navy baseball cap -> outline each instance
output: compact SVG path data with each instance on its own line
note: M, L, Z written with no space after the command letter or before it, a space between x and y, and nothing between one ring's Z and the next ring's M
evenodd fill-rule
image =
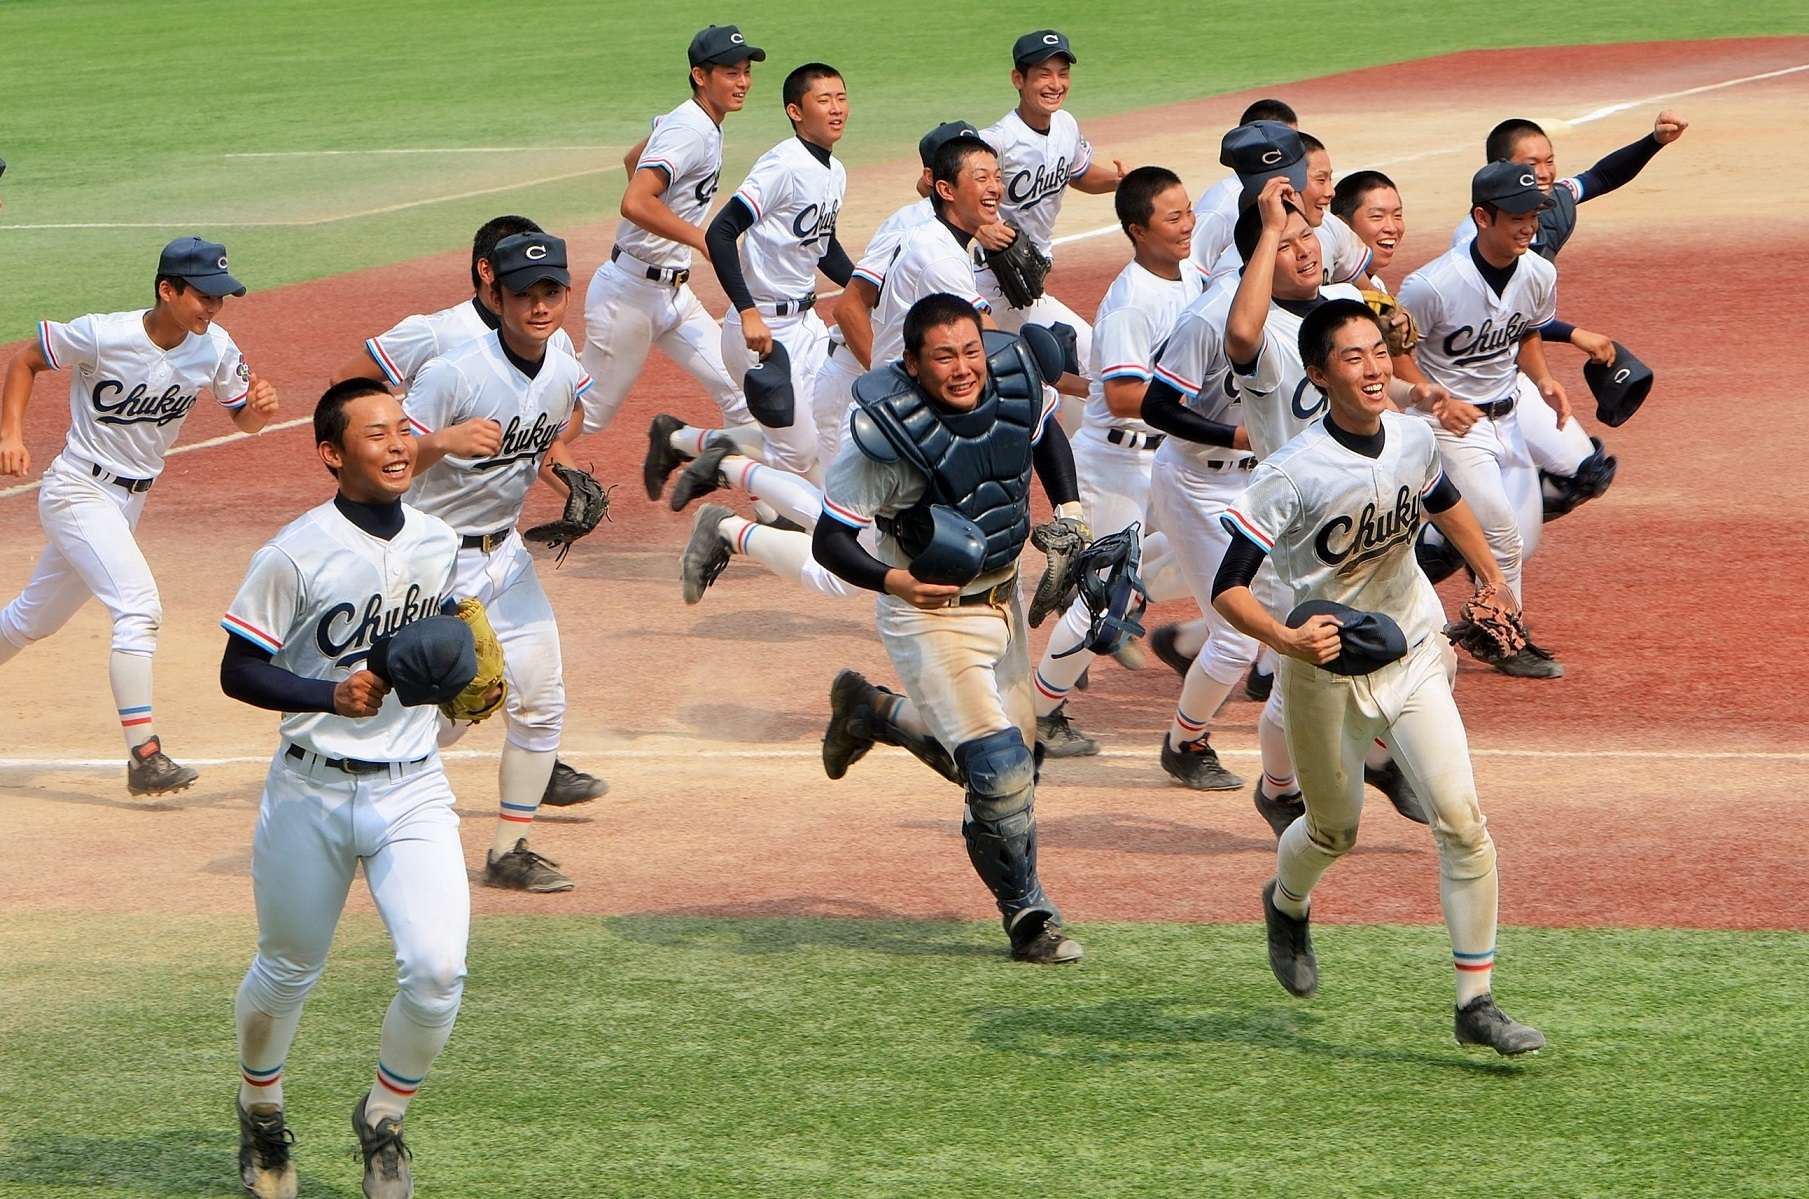
M374 643L366 665L392 688L401 704L408 706L447 702L457 697L476 676L478 669L474 639L470 626L456 616L441 615L415 620Z
M195 235L173 240L165 246L160 256L157 274L181 279L203 294L211 297L242 296L246 294L246 287L229 273L227 251L225 245L206 241Z
M920 160L925 168L932 166L937 152L948 143L961 138L972 138L976 140L983 140L976 127L965 121L951 121L940 124L920 139L919 146Z
M1403 632L1395 621L1385 613L1362 611L1334 601L1321 599L1304 601L1289 613L1286 623L1289 628L1301 628L1312 616L1329 615L1339 622L1340 654L1331 661L1321 664L1321 668L1333 673L1348 676L1365 675L1405 657L1408 649Z
M1471 190L1472 206L1491 204L1503 211L1518 215L1553 207L1555 200L1539 188L1531 167L1505 160L1498 160L1483 167L1473 176Z
M767 57L764 50L748 44L736 25L718 26L712 25L698 32L689 44L688 57L691 66L716 65L731 65L745 60L764 61Z
M544 233L523 233L504 238L496 244L491 257L497 281L512 292L523 293L539 281L548 280L570 287L570 277L567 267L566 245L563 239Z
M1234 171L1244 186L1239 199L1240 207L1252 204L1269 179L1278 176L1286 177L1297 192L1304 192L1307 183L1306 150L1298 132L1279 121L1258 120L1229 130L1222 139L1220 162Z
M1053 57L1063 56L1071 63L1078 62L1066 36L1055 30L1045 29L1027 33L1016 40L1013 47L1013 60L1016 67L1020 69L1035 65Z

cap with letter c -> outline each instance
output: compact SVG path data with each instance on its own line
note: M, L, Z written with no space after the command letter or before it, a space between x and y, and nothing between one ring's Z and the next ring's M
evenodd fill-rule
M1306 149L1298 132L1281 122L1259 120L1232 128L1222 138L1220 162L1234 171L1244 186L1239 201L1241 208L1252 204L1269 179L1279 176L1286 177L1298 193L1306 189Z
M566 244L563 239L544 233L523 233L504 238L495 245L491 258L497 281L513 293L523 293L540 281L550 281L569 287L570 277L567 268Z
M246 295L246 287L229 273L227 250L223 244L210 242L195 235L175 239L165 246L160 256L157 274L181 279L204 295L212 297L241 296Z
M1013 48L1013 61L1016 68L1022 70L1058 56L1065 57L1071 65L1078 62L1066 36L1056 30L1044 29L1024 34L1015 41Z
M933 165L936 154L942 147L950 142L964 138L969 138L979 141L984 140L975 126L966 121L957 120L940 124L920 139L919 148L921 164L927 168Z
M711 65L733 65L745 60L764 61L767 56L763 49L748 44L738 27L733 25L719 26L712 25L698 32L691 41L688 50L689 64L693 67Z
M1472 180L1471 193L1472 207L1487 203L1515 216L1554 207L1555 200L1539 188L1531 168L1508 160L1497 160L1478 170Z

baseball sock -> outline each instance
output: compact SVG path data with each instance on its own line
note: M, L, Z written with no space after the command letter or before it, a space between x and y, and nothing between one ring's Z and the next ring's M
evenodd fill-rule
M760 526L739 516L725 517L719 526L720 533L728 542L732 552L753 558L781 578L801 583L804 566L811 558L811 538L808 534Z
M1177 627L1175 646L1176 651L1185 657L1195 657L1203 650L1207 637L1208 627L1205 619L1201 617L1181 623Z
M531 751L505 740L499 771L499 820L491 850L499 856L512 850L518 838L526 836L543 797L557 757L557 750Z
M1178 750L1184 742L1194 740L1205 734L1208 724L1230 693L1233 684L1221 682L1211 677L1202 666L1202 656L1196 656L1184 679L1183 688L1168 734L1169 746Z
M238 1049L241 1066L240 1104L249 1110L255 1104L268 1104L281 1107L284 1101L282 1081L283 1065L300 1020L302 1007L299 1003L293 1011L281 1016L273 1016L258 1009L247 996L249 973L235 996Z
M1265 704L1258 723L1259 741L1264 777L1263 783L1266 793L1278 796L1299 790L1285 731L1274 698Z
M882 696L875 714L908 737L927 739L931 736L927 726L917 712L913 703L907 696L897 695Z
M1310 908L1310 895L1320 878L1336 858L1328 854L1310 838L1306 817L1295 819L1285 830L1277 843L1277 886L1274 901L1278 910L1295 917L1305 916Z
M152 709L152 660L151 655L115 650L110 653L109 664L111 685L128 752L155 736Z
M1440 883L1441 901L1453 948L1457 1003L1460 1007L1491 989L1498 916L1498 873L1492 863L1486 873L1478 877L1462 879L1447 878L1441 870Z
M668 440L670 447L679 453L694 458L700 456L709 441L716 437L726 437L735 447L737 452L747 457L759 457L765 441L758 425L717 428L685 425L670 434Z
M1075 649L1082 644L1090 625L1090 615L1081 601L1077 599L1063 614L1033 674L1033 684L1035 711L1039 719L1048 716L1066 699L1080 675L1097 656L1085 649ZM1066 654L1057 659L1056 654Z
M722 461L721 470L729 485L744 492L757 501L765 503L805 529L813 529L820 515L822 507L822 491L800 476L761 464L743 456L731 455Z
M423 1082L434 1060L448 1042L454 1026L452 1019L437 1027L420 1024L409 1012L400 993L392 1000L383 1023L375 1081L366 1104L366 1119L372 1128L385 1117L402 1119L410 1102Z

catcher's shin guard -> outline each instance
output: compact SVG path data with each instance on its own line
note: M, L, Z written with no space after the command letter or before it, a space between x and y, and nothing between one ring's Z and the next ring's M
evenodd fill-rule
M1540 478L1543 506L1543 521L1549 522L1569 513L1584 503L1605 494L1614 479L1618 464L1615 456L1607 454L1602 439L1592 437L1593 452L1581 462L1572 475L1566 476L1540 471Z
M1015 727L963 743L955 752L955 759L967 781L967 808L962 831L972 866L993 895L1007 925L1016 913L1029 909L1052 909L1037 874L1034 809L1035 759Z

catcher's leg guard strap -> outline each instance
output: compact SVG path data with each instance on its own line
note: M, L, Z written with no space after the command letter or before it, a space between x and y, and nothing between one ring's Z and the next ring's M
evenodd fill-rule
M1007 925L1016 913L1031 908L1052 910L1037 875L1035 825L1033 803L1036 769L1035 759L1015 727L961 744L953 758L967 779L967 811L962 830L972 865L994 896Z
M1567 476L1541 471L1540 476L1544 520L1548 522L1572 511L1583 503L1605 494L1614 479L1618 464L1614 456L1607 454L1602 440L1591 437L1594 451L1580 463L1572 475Z

